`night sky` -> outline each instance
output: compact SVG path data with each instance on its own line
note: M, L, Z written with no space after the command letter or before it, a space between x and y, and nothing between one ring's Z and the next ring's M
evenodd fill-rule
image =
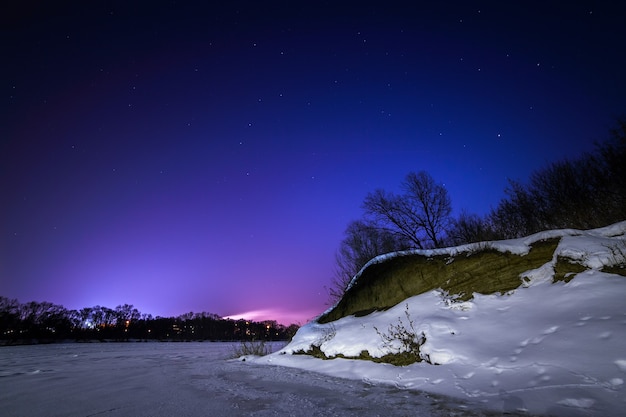
M448 189L454 210L485 214L499 202L509 179L526 180L531 172L547 164L592 150L594 141L606 139L617 118L626 112L626 8L622 2L575 1L407 2L380 1L144 2L79 1L70 2L14 2L0 11L2 97L0 107L0 295L25 301L48 301L72 308L130 303L146 314L168 316L205 311L220 315L303 323L327 309L327 288L333 275L334 255L348 222L361 218L363 197L378 188L396 192L407 172L424 170Z

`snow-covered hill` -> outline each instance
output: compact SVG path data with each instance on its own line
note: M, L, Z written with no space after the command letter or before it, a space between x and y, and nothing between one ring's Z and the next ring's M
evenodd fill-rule
M551 261L522 275L519 288L502 294L474 294L470 300L460 301L444 291L432 290L411 297L384 311L376 311L361 317L351 315L323 324L315 320L302 327L288 345L280 351L262 358L249 358L252 362L303 368L342 377L360 379L375 384L392 384L401 389L419 390L450 395L478 402L495 410L545 415L580 416L618 416L626 410L626 278L622 267L626 261L626 221L608 227L588 231L560 230L541 233L522 239L493 242L488 246L503 252L526 254L533 243L548 239L559 239ZM389 336L398 331L416 336L422 361L403 366L352 358L379 358L403 350L399 340L389 340ZM555 282L555 266L560 258L576 262L579 271ZM458 257L464 248L450 248L437 251ZM372 261L378 264L401 254L392 254ZM316 353L318 357L296 353Z

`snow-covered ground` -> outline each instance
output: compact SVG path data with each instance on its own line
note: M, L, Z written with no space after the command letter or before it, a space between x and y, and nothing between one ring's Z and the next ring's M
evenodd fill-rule
M494 416L476 405L451 398L414 391L403 390L384 384L339 378L290 367L259 366L247 361L229 360L238 344L224 343L98 343L0 347L0 417L96 416L101 417L131 416L135 417L204 416L218 417L253 416L366 416ZM311 358L302 358L304 365Z
M522 239L493 243L499 249L524 254L535 240L552 237L562 238L551 262L526 274L529 283L506 295L476 295L470 302L455 302L437 290L409 298L392 309L362 317L348 317L323 325L314 321L302 327L289 345L268 356L228 360L237 345L220 343L122 343L0 347L0 415L5 416L358 416L460 416L497 415L623 416L626 409L626 277L600 272L602 266L613 262L625 246L626 222L593 231L553 231ZM393 350L380 337L392 324L408 326L407 311L416 331L427 336L420 352L438 365L422 362L402 367L353 359L324 360L292 353L316 346L327 355L355 356L365 349L372 356L381 356ZM552 283L553 265L558 255L566 255L590 268L567 282ZM460 257L458 247L442 251Z
M623 416L626 409L626 277L600 272L601 267L626 254L626 221L609 227L585 232L570 230L546 232L523 239L495 242L497 248L521 254L528 252L530 244L540 239L562 237L551 262L525 274L530 282L510 293L502 295L475 295L471 301L457 303L437 290L409 298L388 311L376 312L364 317L349 316L327 324L312 322L302 327L289 345L274 354L260 358L251 358L247 362L280 365L315 371L334 376L360 380L377 385L390 385L407 391L423 391L476 401L493 410L544 415L573 416ZM329 357L340 354L355 358L363 349L376 358L394 350L380 337L394 324L409 328L409 317L413 322L416 333L424 333L426 340L420 351L438 365L422 362L402 367L353 359L324 360L293 353L316 346ZM579 262L590 269L575 276L571 281L552 283L554 261L559 254ZM436 251L440 253L458 254L459 247Z

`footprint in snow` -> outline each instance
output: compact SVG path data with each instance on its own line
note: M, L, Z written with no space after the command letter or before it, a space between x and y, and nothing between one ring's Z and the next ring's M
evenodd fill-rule
M559 401L558 400L558 404L570 407L577 408L589 408L596 402L592 399L588 398L567 398Z
M491 359L486 362L482 364L481 365L481 366L486 367L491 367L495 365L498 362L499 358L497 357L492 357Z
M622 372L626 372L626 359L619 359L614 362L617 366Z
M541 333L544 335L552 334L556 332L558 330L559 326L553 326L543 331L545 332Z

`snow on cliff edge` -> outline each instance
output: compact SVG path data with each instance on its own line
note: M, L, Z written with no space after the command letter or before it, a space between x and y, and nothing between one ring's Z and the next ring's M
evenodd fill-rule
M312 321L299 330L290 344L274 354L261 358L251 358L252 362L303 368L342 377L360 379L370 383L392 384L401 389L412 389L455 396L479 402L492 409L545 415L582 416L620 416L626 407L626 277L599 271L626 252L626 221L608 227L589 231L561 230L540 233L523 239L492 242L499 250L525 254L532 242L553 237L561 238L552 261L542 267L524 274L531 278L527 284L508 294L485 295L475 294L472 300L459 303L437 290L412 297L386 311L375 312L363 317L350 316L325 324ZM426 340L419 350L431 360L402 367L355 359L324 360L294 353L316 346L328 357L339 355L355 357L365 350L373 357L384 356L390 349L381 336L390 326L401 322L408 327L407 312L417 333L423 332ZM590 268L578 274L569 282L552 282L553 266L558 256L566 256ZM460 248L446 248L436 252L456 254Z

